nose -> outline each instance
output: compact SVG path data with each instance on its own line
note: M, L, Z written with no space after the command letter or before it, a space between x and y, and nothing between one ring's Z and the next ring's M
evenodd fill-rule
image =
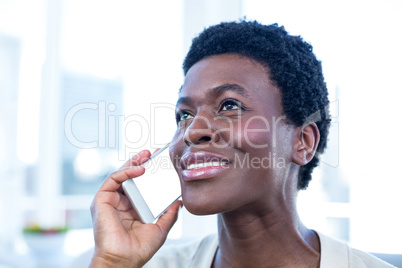
M200 115L195 116L190 124L185 131L184 140L187 145L193 144L198 145L206 143L213 143L218 142L220 138L218 132L214 131L211 121L207 117Z

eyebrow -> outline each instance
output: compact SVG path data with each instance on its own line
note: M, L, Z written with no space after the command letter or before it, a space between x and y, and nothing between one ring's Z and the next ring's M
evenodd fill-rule
M244 97L248 97L248 95L246 89L241 86L237 84L223 84L213 88L210 90L210 94L219 96L228 91L231 91L243 96Z
M189 107L192 103L192 99L189 97L180 97L177 102L176 104L176 108L181 104L188 105Z
M223 84L212 88L207 92L207 96L216 97L221 95L228 91L231 91L243 96L244 97L249 97L245 88L237 84ZM180 98L179 98L176 104L176 108L179 104L191 105L193 100L189 97L182 97ZM180 92L181 90L183 88L180 88Z

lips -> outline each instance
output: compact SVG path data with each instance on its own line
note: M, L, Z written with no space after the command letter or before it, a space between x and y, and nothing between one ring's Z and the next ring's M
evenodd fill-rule
M205 152L196 152L194 153L187 153L182 157L180 161L180 165L182 169L182 179L185 181L190 181L206 179L212 178L228 169L230 163L229 159L221 155L213 153Z

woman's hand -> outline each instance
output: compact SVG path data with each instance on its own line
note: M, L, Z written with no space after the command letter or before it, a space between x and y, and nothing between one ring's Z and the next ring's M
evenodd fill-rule
M144 224L136 217L136 213L127 197L125 196L121 185L125 180L140 176L145 172L145 168L140 165L149 159L150 155L150 151L142 151L122 166L122 168L108 176L94 198L91 207L91 211L93 223L95 240L95 252L90 267L141 267L150 259L163 244L169 231L177 219L178 212L181 202L177 202L170 207L158 220L155 224Z

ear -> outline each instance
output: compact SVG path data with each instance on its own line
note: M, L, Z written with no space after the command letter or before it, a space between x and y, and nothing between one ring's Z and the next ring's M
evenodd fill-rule
M320 140L320 134L317 125L314 123L310 123L310 124L298 127L294 130L296 130L295 134L296 134L295 140L293 148L293 156L292 158L293 162L299 165L305 165L311 161L314 156L316 152L317 147Z

